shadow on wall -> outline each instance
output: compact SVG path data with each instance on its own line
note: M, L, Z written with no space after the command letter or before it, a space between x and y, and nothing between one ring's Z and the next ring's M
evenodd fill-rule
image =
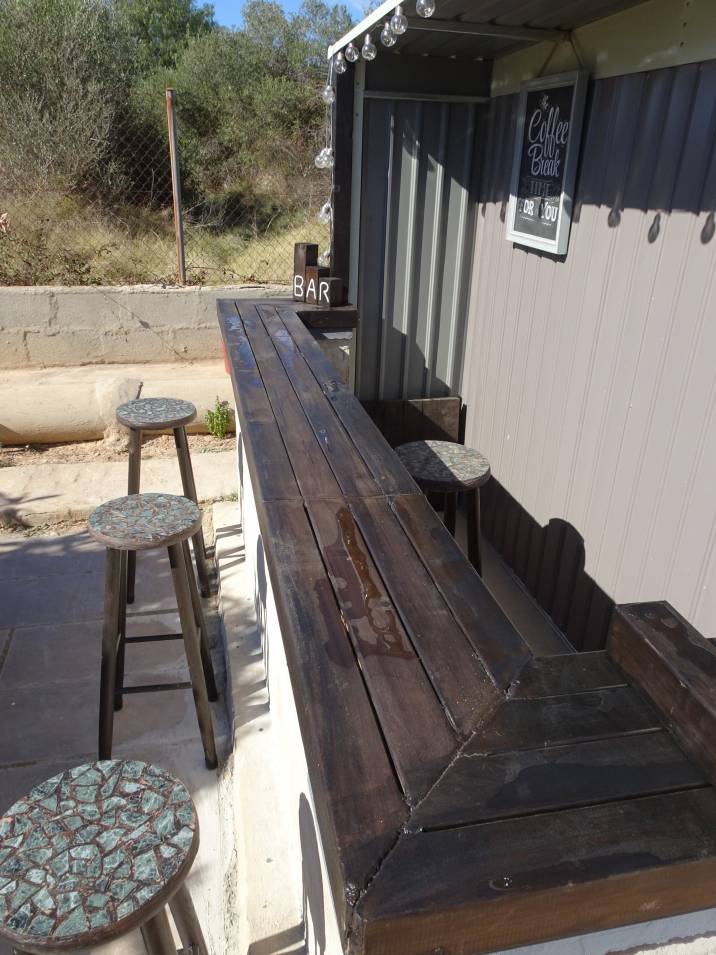
M322 871L315 823L312 810L306 796L302 793L299 800L299 826L302 862L302 878L303 894L302 907L305 930L305 947L306 955L324 955L326 948L325 913Z
M540 525L493 476L481 491L481 516L482 532L525 586L540 606L550 617L578 651L601 650L605 645L614 602L585 571L585 540L574 526L560 518L553 518L544 526Z

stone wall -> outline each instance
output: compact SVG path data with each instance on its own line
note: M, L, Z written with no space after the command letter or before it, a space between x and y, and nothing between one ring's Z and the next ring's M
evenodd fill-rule
M287 294L287 289L276 287L179 287L136 286L132 287L0 287L0 368L21 369L79 365L194 361L220 358L221 342L216 316L216 299L222 297L244 298L273 297Z

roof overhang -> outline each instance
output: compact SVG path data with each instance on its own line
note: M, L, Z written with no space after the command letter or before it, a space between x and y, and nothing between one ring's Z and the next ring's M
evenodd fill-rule
M407 54L480 59L497 56L529 44L567 39L571 31L590 22L639 4L646 0L556 0L549 6L542 0L438 0L436 15L428 20L415 16L415 0L409 0L401 5L408 17L409 29L392 48L384 48L378 44L380 54ZM380 6L328 48L329 59L353 41L360 41L365 33L378 31L395 10L396 0L386 0Z

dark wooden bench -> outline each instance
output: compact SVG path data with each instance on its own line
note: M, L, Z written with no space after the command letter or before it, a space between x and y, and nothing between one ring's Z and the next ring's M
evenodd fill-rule
M618 609L608 650L535 659L354 396L345 388L291 305L221 301L217 308L230 361L241 432L297 708L331 885L346 952L374 955L469 954L588 932L712 906L716 868L716 795L712 792L715 712L708 683L716 674L716 651L663 604Z

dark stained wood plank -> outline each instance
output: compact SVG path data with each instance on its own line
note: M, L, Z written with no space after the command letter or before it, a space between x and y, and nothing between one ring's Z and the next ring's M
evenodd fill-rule
M334 367L293 310L287 307L278 307L277 311L327 398L333 407L381 490L385 494L418 493L417 486L354 395L342 384Z
M276 313L275 307L258 305L257 311L271 339L299 401L339 485L344 494L350 496L375 496L382 493L357 450L321 389L285 326Z
M396 497L392 503L396 515L418 553L422 555L432 579L475 649L483 665L497 686L504 689L514 682L525 665L532 657L529 649L487 589L481 579L423 496L418 495Z
M299 502L276 502L265 505L265 531L267 560L292 682L294 699L301 728L315 802L335 898L345 905L338 918L344 919L354 896L365 884L376 863L394 842L407 810L347 634L303 505Z
M716 781L716 648L666 602L620 605L614 611L609 636L608 651L612 658L650 698L685 749L707 773L712 781Z
M706 785L705 777L684 755L664 729L656 732L501 754L463 756L456 760L439 783L411 817L410 829L443 828L607 802Z
M595 651L536 658L525 667L511 691L511 698L539 698L560 696L624 685L628 682L621 671L612 663L606 651Z
M622 686L565 696L542 699L511 700L501 707L485 727L476 732L463 751L465 755L487 754L544 747L650 731L662 728L663 724L657 712L644 696L632 687Z
M344 502L315 501L308 504L308 513L361 669L397 773L409 804L414 805L437 779L456 750L456 739L449 726L445 712L397 615L350 511Z
M340 496L340 489L318 440L297 399L292 386L286 375L284 367L254 306L249 306L239 303L239 313L269 400L297 482L304 498L334 498Z
M361 941L353 950L378 955L413 955L438 951L477 954L610 928L657 914L661 917L712 906L716 871L716 795L708 788L466 827L405 836L384 863L360 905L353 932Z
M486 719L505 698L496 687L433 582L423 562L404 532L386 500L351 501L351 509L385 584L392 603L396 607L435 689L457 730L464 736L474 729L478 721Z
M239 420L238 425L251 473L254 493L259 501L269 500L298 499L301 495L277 424L251 349L233 300L218 300L221 329L232 369L232 382Z

